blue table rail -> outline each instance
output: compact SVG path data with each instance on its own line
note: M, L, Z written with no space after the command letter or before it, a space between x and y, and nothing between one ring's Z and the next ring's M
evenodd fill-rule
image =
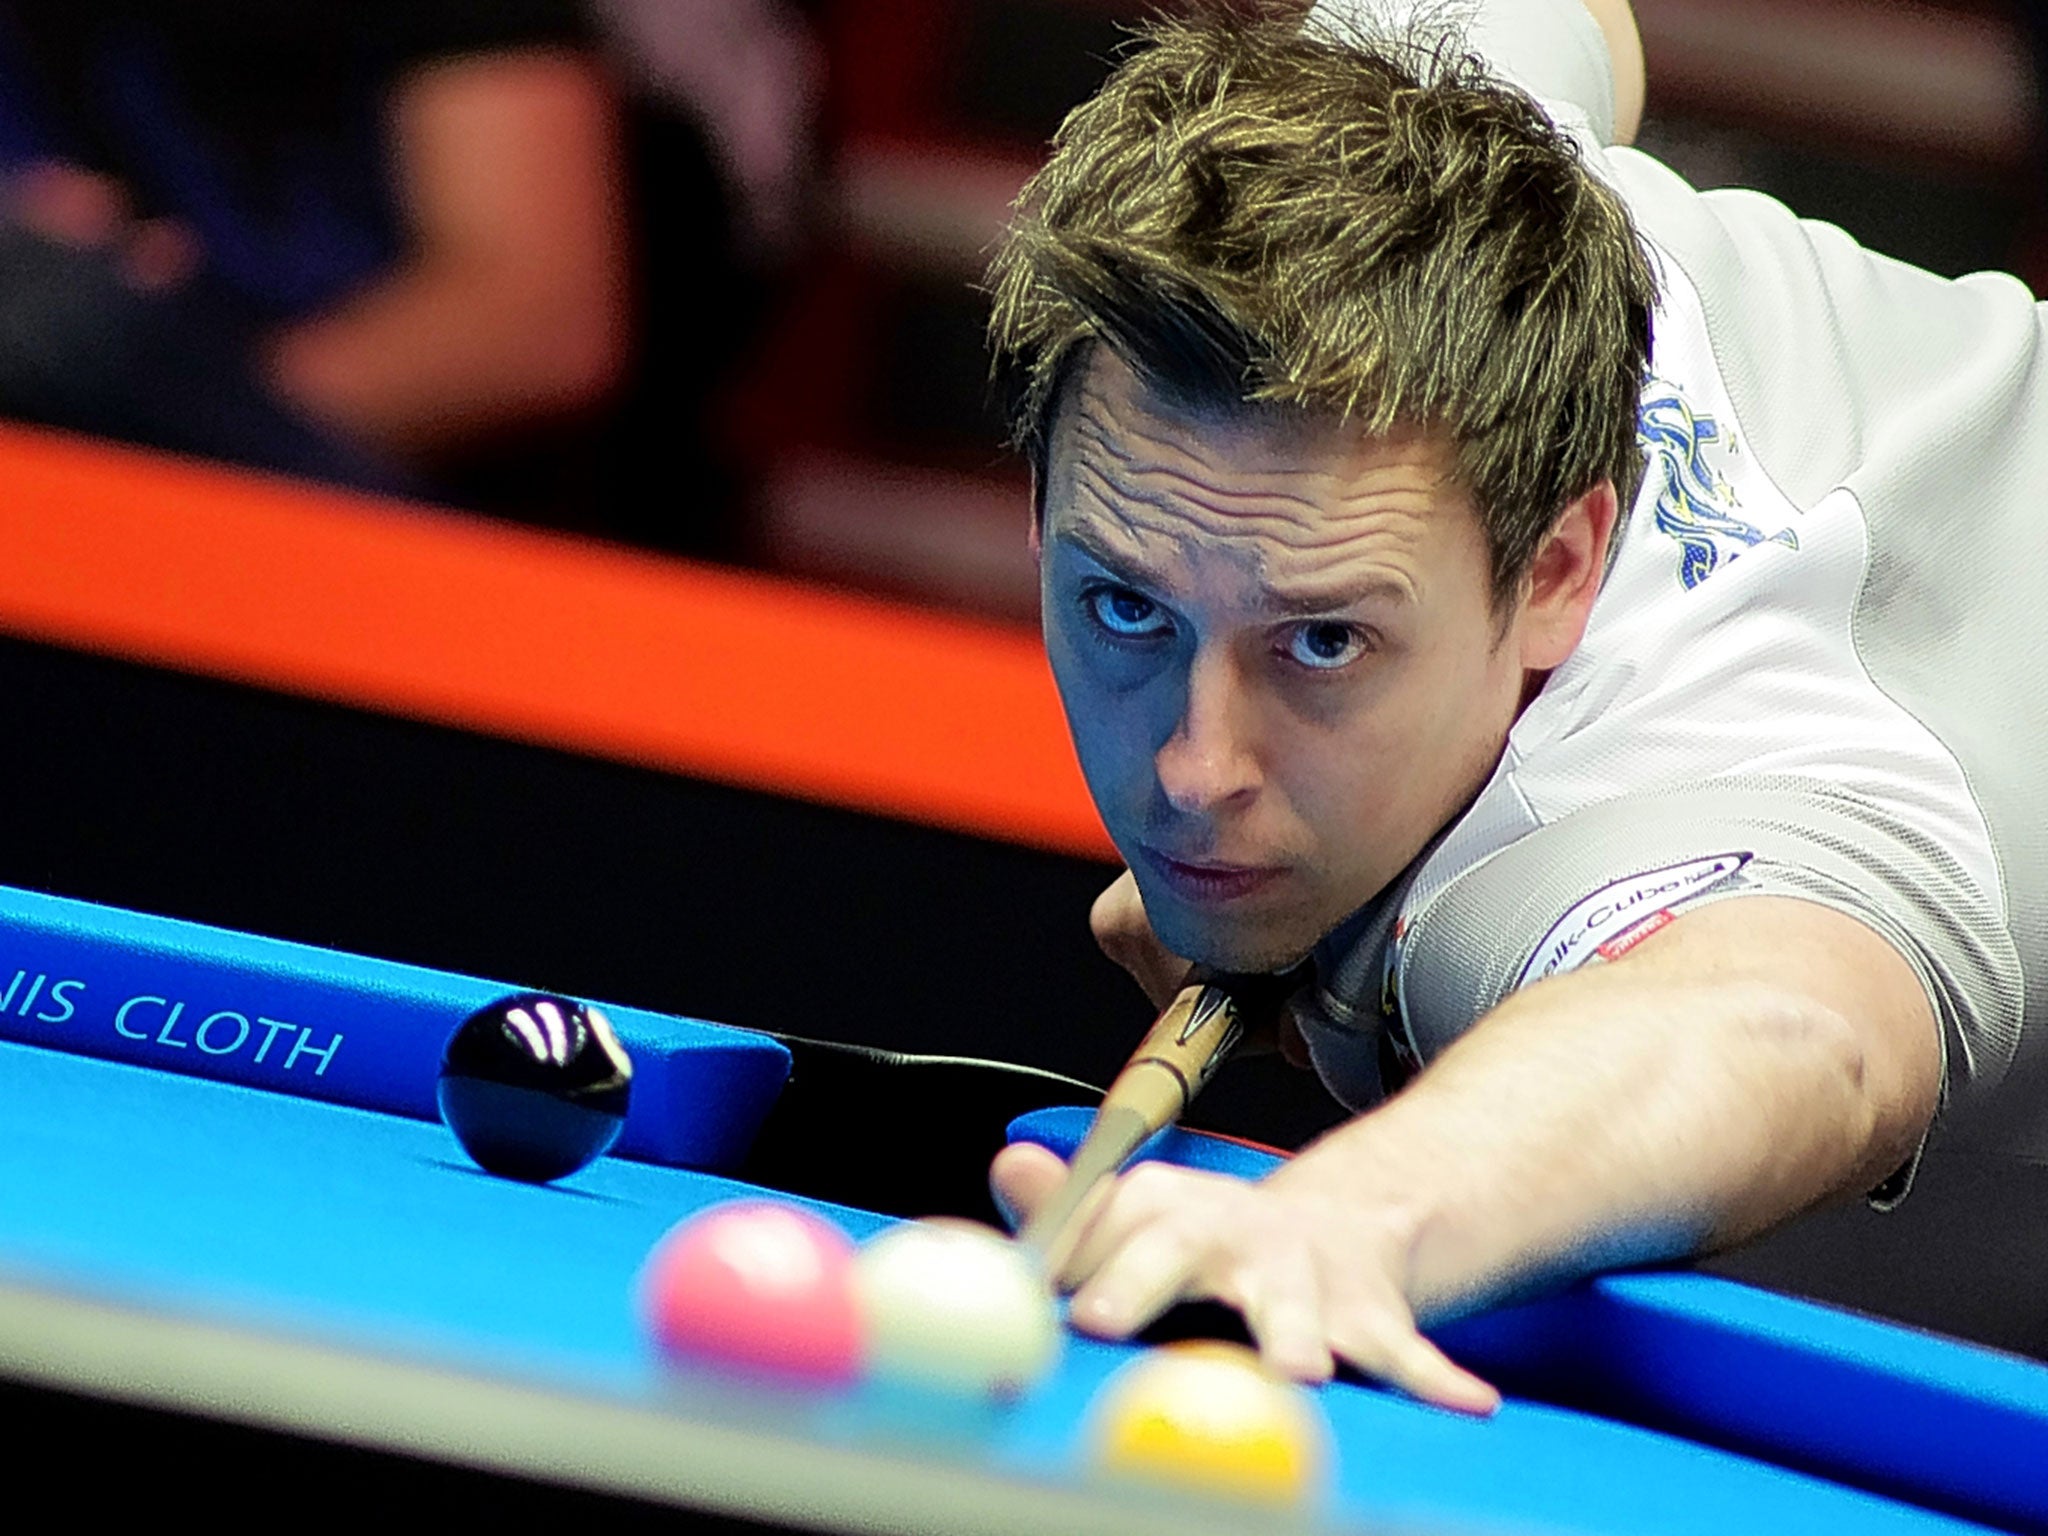
M437 1121L435 1085L441 1051L455 1022L519 987L0 886L0 1038L393 1114ZM736 1167L790 1072L789 1048L756 1032L602 1004L635 1065L632 1101L616 1151L623 1156L679 1167L722 1169Z

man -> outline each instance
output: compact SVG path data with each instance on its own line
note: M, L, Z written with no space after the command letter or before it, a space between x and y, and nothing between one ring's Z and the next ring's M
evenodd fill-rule
M2031 502L2048 464L2040 318L2012 279L1942 281L1883 260L1753 194L1703 195L1625 147L1641 100L1641 56L1624 0L1497 0L1449 45L1415 23L1325 3L1305 27L1210 18L1164 29L1070 120L993 266L994 341L1023 380L1019 433L1037 472L1046 641L1090 787L1130 871L1096 906L1097 936L1158 997L1189 960L1238 970L1314 963L1293 1023L1323 1080L1360 1113L1257 1186L1148 1166L1120 1180L1063 1272L1079 1327L1123 1335L1185 1297L1237 1306L1274 1366L1312 1380L1342 1360L1439 1404L1485 1412L1498 1397L1428 1343L1418 1325L1563 1276L1734 1244L1831 1197L1901 1198L1931 1125L2015 1127L2048 1001L2048 854L2037 753L2048 714L2025 672L2044 630L2027 578L2048 560ZM1024 1214L1061 1173L1041 1149L1010 1148L993 1169L1000 1197Z

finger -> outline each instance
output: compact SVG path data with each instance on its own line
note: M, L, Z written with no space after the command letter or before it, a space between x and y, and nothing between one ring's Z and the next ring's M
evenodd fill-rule
M1501 1393L1489 1383L1459 1366L1414 1328L1412 1322L1383 1313L1358 1331L1339 1329L1337 1353L1364 1373L1419 1399L1455 1411L1481 1416L1491 1415L1501 1406Z
M1233 1283L1216 1291L1217 1297L1241 1311L1265 1362L1277 1372L1296 1380L1311 1382L1327 1381L1334 1373L1335 1361L1329 1345L1324 1299L1312 1262L1306 1254L1265 1254L1240 1273Z
M1134 875L1127 869L1093 903L1090 914L1091 931L1103 953L1133 977L1156 1006L1162 1007L1171 1001L1185 979L1189 962L1168 950L1152 931Z
M1054 1277L1060 1289L1078 1290L1143 1228L1155 1222L1179 1220L1193 1202L1206 1211L1209 1205L1197 1186L1206 1180L1221 1184L1225 1181L1156 1163L1142 1163L1102 1187L1091 1209L1082 1213Z
M1114 956L1114 948L1125 940L1126 936L1143 923L1142 902L1137 892L1134 876L1127 868L1107 887L1102 890L1091 905L1089 916L1090 929L1099 946Z
M1049 1149L1026 1141L1005 1146L995 1157L990 1168L990 1189L995 1202L1013 1230L1019 1229L1030 1217L1063 1183L1067 1165Z
M1396 1355L1397 1373L1390 1378L1393 1384L1421 1399L1455 1411L1481 1416L1493 1415L1501 1406L1502 1396L1496 1387L1458 1365L1418 1332L1402 1343Z
M1080 1330L1102 1337L1121 1338L1142 1330L1178 1301L1200 1293L1192 1284L1200 1252L1179 1224L1156 1220L1132 1233L1073 1296L1069 1316Z

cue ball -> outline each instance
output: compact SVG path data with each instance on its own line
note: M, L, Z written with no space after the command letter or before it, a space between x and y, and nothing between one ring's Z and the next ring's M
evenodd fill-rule
M642 1310L656 1343L671 1356L816 1384L843 1384L857 1377L863 1357L861 1325L852 1287L853 1243L836 1225L801 1207L769 1200L744 1200L713 1207L678 1223L657 1244L642 1274Z
M876 1378L962 1396L1006 1400L1022 1394L1042 1378L1058 1359L1063 1335L1056 1305L1036 1262L1015 1241L989 1227L956 1219L905 1222L874 1237L859 1251L854 1268L855 1291L867 1326L871 1368Z
M618 1137L629 1105L631 1061L602 1012L567 999L534 993L507 996L475 1012L454 1031L445 1047L436 1091L441 1116L471 1157L488 1172L530 1182L548 1182L575 1172L609 1149Z
M1331 1435L1320 1408L1305 1389L1270 1372L1252 1350L1231 1343L1200 1341L1156 1347L1120 1369L1099 1390L1090 1409L1087 1433L1092 1470L1100 1477L1289 1508L1306 1505L1319 1497L1330 1461Z

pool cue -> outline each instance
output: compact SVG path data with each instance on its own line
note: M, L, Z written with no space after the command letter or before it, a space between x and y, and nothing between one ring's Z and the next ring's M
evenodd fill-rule
M1019 1241L1037 1254L1048 1276L1057 1274L1078 1238L1090 1201L1150 1137L1176 1121L1249 1029L1263 1023L1291 987L1297 973L1274 976L1220 976L1195 969L1157 1019L1134 1054L1106 1092L1087 1133L1070 1160L1065 1181L1019 1233Z

